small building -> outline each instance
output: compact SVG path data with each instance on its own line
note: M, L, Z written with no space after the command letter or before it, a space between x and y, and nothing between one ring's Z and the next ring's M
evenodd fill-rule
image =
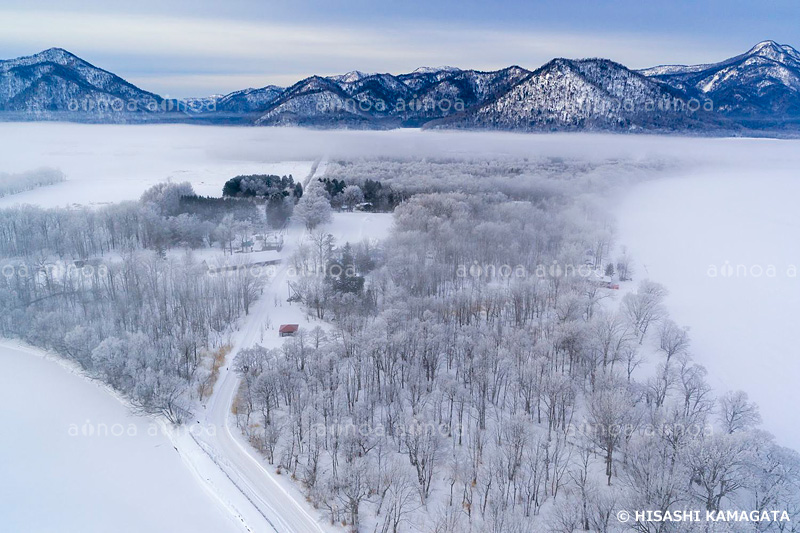
M619 290L620 287L618 283L615 283L611 277L609 276L602 275L599 270L593 270L587 278L589 282L598 286L602 288L615 290Z
M283 235L273 233L265 235L262 239L262 251L270 251L272 250L281 251L283 247L284 243L284 239Z
M291 337L295 335L299 329L299 324L282 324L279 329L279 337Z

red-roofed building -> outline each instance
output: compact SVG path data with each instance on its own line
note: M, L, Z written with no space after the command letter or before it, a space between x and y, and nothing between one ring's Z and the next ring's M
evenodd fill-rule
M280 337L285 337L294 336L297 332L299 328L299 324L285 324L280 326L279 331Z

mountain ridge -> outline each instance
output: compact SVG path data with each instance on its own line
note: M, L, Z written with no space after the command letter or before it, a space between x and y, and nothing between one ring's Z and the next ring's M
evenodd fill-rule
M721 131L735 133L746 131L793 131L800 128L800 53L790 46L766 39L743 53L716 63L696 65L661 65L636 71L605 58L574 59L556 58L531 71L516 65L489 72L451 67L422 67L404 74L353 72L331 76L308 76L289 87L267 86L236 91L217 97L171 100L145 90L61 48L51 48L29 56L0 61L0 120L69 120L83 122L172 122L197 121L202 123L371 128L414 127L498 129L533 131Z
M639 71L645 75L663 82L679 90L687 91L694 90L713 100L720 113L748 127L777 127L780 118L791 124L800 122L800 52L788 45L782 45L770 39L759 43L746 52L717 63L689 66L665 65Z

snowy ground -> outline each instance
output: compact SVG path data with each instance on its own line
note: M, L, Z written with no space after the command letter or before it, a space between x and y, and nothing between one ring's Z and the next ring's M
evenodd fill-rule
M383 239L387 237L393 223L393 215L386 213L361 213L357 212L347 213L333 213L333 218L331 223L322 227L323 230L333 235L337 245L342 245L347 242L356 243L366 240L375 241Z
M800 359L796 332L800 306L800 276L796 269L800 264L800 211L796 208L800 194L800 176L795 165L789 166L755 148L751 160L716 169L708 168L680 177L654 181L634 187L618 208L619 244L628 246L635 260L635 274L639 279L648 277L665 285L671 291L666 304L677 323L689 327L696 359L708 368L710 382L719 392L738 389L746 391L760 406L765 428L777 436L780 443L800 450L800 414L796 408L800 399L797 384L800 374ZM788 155L799 146L784 144Z
M131 415L127 408L103 387L71 372L59 363L5 342L0 345L0 400L4 430L0 434L0 473L0 527L2 531L31 533L58 532L105 533L111 531L123 533L192 531L198 533L230 533L244 531L183 464L170 439L151 418Z

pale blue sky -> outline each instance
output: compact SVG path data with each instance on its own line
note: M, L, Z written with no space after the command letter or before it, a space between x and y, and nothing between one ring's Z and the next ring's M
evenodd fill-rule
M472 1L410 0L399 2L300 0L211 2L200 0L116 2L89 0L28 1L4 0L0 9L0 59L27 55L52 46L62 47L145 88L175 97L228 92L240 88L270 84L287 85L310 74L334 74L354 70L400 73L422 66L454 65L463 68L495 69L515 64L534 69L553 57L608 57L636 69L666 63L713 62L745 51L765 38L800 47L800 2L789 0L752 2L694 1L649 2L645 0L552 0Z

